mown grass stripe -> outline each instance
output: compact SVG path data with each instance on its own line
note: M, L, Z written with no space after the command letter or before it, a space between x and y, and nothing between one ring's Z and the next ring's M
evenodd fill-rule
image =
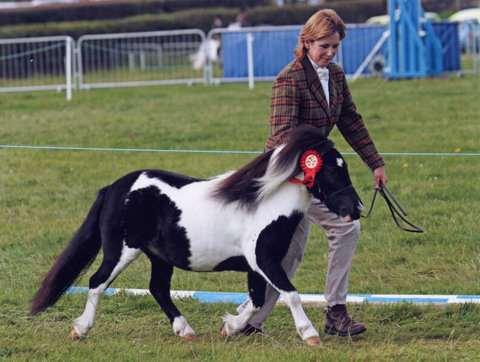
M195 149L165 149L143 148L120 148L98 147L85 147L63 146L56 146L16 145L0 144L0 148L11 149L43 150L60 151L79 151L102 152L125 152L176 153L195 153L218 154L260 154L262 151L244 150L217 150ZM410 156L433 157L476 157L480 156L480 153L460 152L381 152L382 156ZM356 155L352 152L342 152L343 155Z

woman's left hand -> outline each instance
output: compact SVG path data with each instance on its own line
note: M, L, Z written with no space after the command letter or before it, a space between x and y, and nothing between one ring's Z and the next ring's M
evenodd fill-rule
M382 185L386 185L388 181L388 178L385 171L385 167L383 166L376 168L373 172L375 187L376 190L380 189Z

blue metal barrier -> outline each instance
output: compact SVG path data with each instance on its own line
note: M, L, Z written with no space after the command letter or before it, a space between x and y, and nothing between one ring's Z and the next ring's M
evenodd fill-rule
M390 33L389 37L388 62L388 77L393 79L430 76L440 74L443 70L443 64L442 47L438 38L434 32L430 22L425 17L421 5L420 0L388 0L388 12L390 17L389 28Z
M294 57L293 53L301 26L297 26L284 30L256 31L252 29L253 38L254 74L256 78L274 78L282 68L290 62ZM347 35L342 44L342 56L340 62L347 75L352 75L357 69L387 29L385 26L360 24L349 25L347 27ZM246 31L239 31L222 33L223 77L227 79L243 79L248 77ZM432 24L432 30L440 41L441 47L443 67L443 71L460 71L460 45L458 39L458 24L449 22L438 22ZM384 45L379 53L388 58L388 46ZM366 75L371 74L371 70L367 68L361 74Z

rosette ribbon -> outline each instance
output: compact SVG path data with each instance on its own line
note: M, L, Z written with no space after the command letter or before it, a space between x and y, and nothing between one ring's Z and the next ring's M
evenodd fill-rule
M317 151L313 150L306 150L302 155L300 159L300 167L304 174L304 178L305 179L301 180L295 177L290 179L290 183L300 184L304 184L308 188L313 187L316 175L321 169L323 164L323 160L321 156Z

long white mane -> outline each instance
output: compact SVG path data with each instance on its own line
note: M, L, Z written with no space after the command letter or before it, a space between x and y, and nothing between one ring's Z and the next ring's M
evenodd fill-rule
M284 182L288 180L295 171L297 167L299 156L298 154L291 162L290 165L280 165L278 156L281 151L286 145L281 145L275 149L268 163L267 169L264 175L256 180L259 185L259 189L257 193L257 202L259 202L263 199L267 198L271 194L277 190Z

